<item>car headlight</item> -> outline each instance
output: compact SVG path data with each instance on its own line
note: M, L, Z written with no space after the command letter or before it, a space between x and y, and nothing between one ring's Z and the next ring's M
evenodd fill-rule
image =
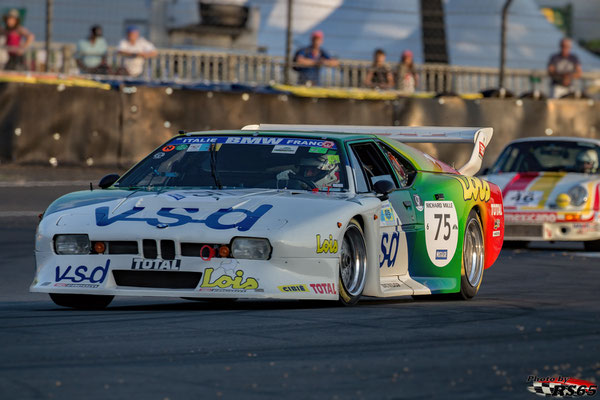
M571 200L571 204L574 206L580 206L585 203L588 199L588 193L585 187L578 185L579 186L575 186L568 191L568 195L570 196Z
M90 243L88 235L80 234L70 234L68 235L56 235L54 239L55 251L56 253L61 255L74 254L90 254Z
M232 257L239 259L254 259L265 260L269 259L271 252L271 245L267 239L259 238L235 238L232 243L231 248Z

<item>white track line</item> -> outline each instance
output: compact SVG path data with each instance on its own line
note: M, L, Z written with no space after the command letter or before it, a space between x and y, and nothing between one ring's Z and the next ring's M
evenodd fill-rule
M64 186L84 186L89 188L90 180L76 180L68 181L64 180L58 181L30 181L21 180L17 181L5 182L0 182L0 187L41 187Z

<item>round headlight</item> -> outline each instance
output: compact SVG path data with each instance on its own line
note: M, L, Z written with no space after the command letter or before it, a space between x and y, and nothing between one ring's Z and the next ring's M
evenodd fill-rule
M588 193L585 187L578 185L579 186L575 186L568 191L568 195L570 196L572 205L578 207L585 203L588 199Z

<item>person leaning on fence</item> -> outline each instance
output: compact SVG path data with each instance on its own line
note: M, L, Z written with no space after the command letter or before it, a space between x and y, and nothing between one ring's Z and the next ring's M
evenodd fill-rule
M365 79L365 85L370 88L389 89L394 88L394 78L390 67L385 63L386 55L385 51L381 49L376 49L374 53L373 64L369 69Z
M413 59L413 54L411 50L406 50L402 53L400 62L398 66L398 89L403 92L410 93L414 93L418 82L418 78L416 72Z
M296 52L293 60L295 65L294 70L298 72L298 84L305 85L320 85L320 66L335 67L339 65L338 60L331 57L325 50L321 48L324 36L322 31L314 31L311 35L311 45L300 49Z
M571 40L567 38L563 38L560 42L560 52L552 55L548 62L547 70L552 80L551 97L558 98L568 94L573 91L574 80L580 78L582 74L581 64L577 56L571 53L572 44Z
M126 29L127 36L125 39L121 40L118 46L118 53L123 56L123 65L129 76L138 77L143 74L146 59L155 57L157 53L155 46L150 42L144 38L140 36L138 27L131 26Z
M21 18L18 10L14 9L11 9L3 16L4 26L0 27L0 36L5 36L6 40L5 44L8 55L8 60L4 67L7 70L25 70L25 65L24 54L26 50L33 42L35 37L30 31L21 25Z
M109 73L106 60L108 48L107 43L103 36L102 28L98 25L93 25L90 30L89 38L80 40L77 45L77 53L76 58L78 66L81 72L92 74L105 74Z

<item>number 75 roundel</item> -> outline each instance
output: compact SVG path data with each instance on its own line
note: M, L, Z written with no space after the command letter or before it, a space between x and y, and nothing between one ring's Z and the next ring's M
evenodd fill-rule
M453 201L427 201L424 205L425 238L428 255L432 263L438 267L444 267L451 261L455 253L458 239L458 220L455 207Z

